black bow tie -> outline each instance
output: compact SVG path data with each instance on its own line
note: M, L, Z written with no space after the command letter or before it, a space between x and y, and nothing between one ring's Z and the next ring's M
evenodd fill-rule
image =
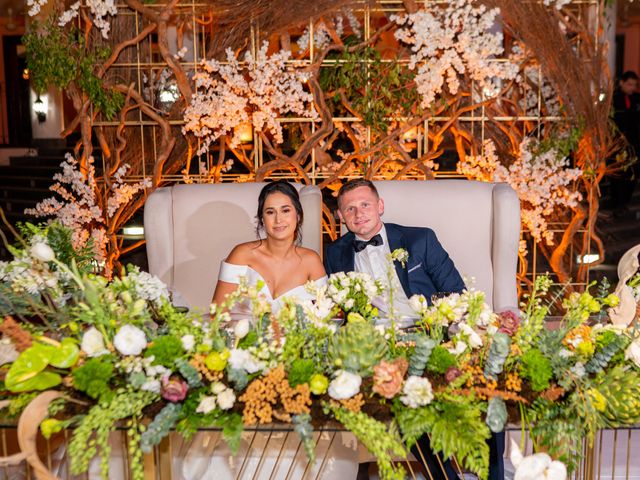
M383 245L383 241L380 234L377 234L368 241L359 240L354 238L353 245L354 249L356 253L362 251L369 245L375 246L379 246Z

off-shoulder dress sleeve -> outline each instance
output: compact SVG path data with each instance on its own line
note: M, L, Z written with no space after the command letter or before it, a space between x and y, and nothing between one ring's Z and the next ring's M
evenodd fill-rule
M247 275L248 265L238 265L225 262L227 261L222 261L221 263L218 280L229 283L238 284L240 283L240 278Z

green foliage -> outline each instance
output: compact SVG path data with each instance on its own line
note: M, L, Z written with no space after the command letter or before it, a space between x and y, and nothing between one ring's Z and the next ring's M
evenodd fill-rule
M328 57L336 60L335 66L321 68L319 81L323 91L330 93L328 103L340 115L352 115L341 102L341 92L345 96L347 101L362 119L365 124L382 133L387 133L389 117L410 116L421 113L415 110L419 104L419 96L412 83L412 73L400 62L383 60L380 51L373 46L366 46L353 51L346 50Z
M145 357L154 356L153 364L165 366L167 368L172 369L177 358L181 357L185 352L180 339L172 336L161 336L154 339L152 344L147 348L144 354Z
M497 379L498 374L502 373L505 362L510 352L511 339L507 334L500 332L496 332L492 338L488 356L487 356L484 367L484 375L488 378Z
M324 408L331 412L337 421L354 434L363 445L376 457L381 480L400 480L405 478L403 468L394 466L392 459L394 455L405 459L407 453L399 437L394 424L388 426L364 413L356 413L342 407L325 403Z
M582 440L585 432L582 427L582 421L581 416L567 415L568 411L564 403L545 400L538 398L528 410L528 417L532 424L531 435L538 440L538 447L543 447L552 457L564 462L570 472L575 470L582 453Z
M456 357L441 345L437 345L433 350L429 359L426 367L428 371L439 374L443 374L451 367L456 365Z
M311 415L307 413L292 416L292 422L294 426L294 429L300 437L302 444L311 463L315 462L315 442L313 438L313 427L311 424Z
M545 318L549 311L549 304L543 304L543 298L548 292L552 284L551 280L547 275L540 276L535 279L531 294L525 296L524 311L521 324L513 339L513 343L524 353L535 345L538 339L539 334L543 331Z
M114 374L114 370L113 357L109 355L102 355L102 356L91 358L80 367L75 369L72 373L74 385L77 389L84 392L91 397L96 399L107 400L113 394L110 387L110 383Z
M208 388L203 388L196 391L191 392L184 402L182 408L182 418L177 424L176 429L185 439L189 439L196 433L199 428L204 428L214 426L222 429L223 437L231 449L232 453L236 453L240 445L243 428L242 418L240 414L233 412L226 412L216 409L207 414L196 413L201 397L210 393Z
M292 362L288 375L288 381L291 387L295 387L298 385L308 383L315 372L315 365L312 359L297 359Z
M636 370L628 370L619 365L609 371L599 376L594 383L593 388L598 391L606 403L603 410L604 416L608 419L612 426L627 425L631 425L640 422L640 373Z
M120 389L109 402L101 403L92 407L87 415L81 419L69 444L69 452L71 463L71 473L75 475L81 474L87 471L90 461L100 449L101 461L101 477L109 479L109 458L110 452L109 435L117 426L116 421L133 417L140 417L144 408L159 399L157 395L150 392ZM141 452L134 450L130 456L130 466L135 479L140 480L141 464ZM138 443L134 441L130 443L130 448L135 449ZM130 441L135 439L136 432L130 435Z
M75 341L70 338L66 338L59 344L53 342L54 344L35 343L24 351L20 355L11 365L5 379L5 387L12 392L24 392L34 390L46 390L59 384L62 380L60 374L55 371L46 370L49 366L61 369L69 368L77 362L79 355L79 349Z
M549 387L553 372L550 361L546 358L540 350L534 348L526 352L521 358L520 373L521 377L530 381L532 390L539 392Z
M38 392L29 392L20 394L12 398L7 408L7 413L9 418L13 418L18 417L27 406L38 394Z
M373 367L388 354L387 344L384 338L371 323L363 322L349 322L330 340L328 351L329 361L336 367L367 377L373 373Z
M161 440L167 436L175 425L181 415L182 405L177 403L168 403L157 415L142 434L140 440L140 446L143 453L151 453L154 446L159 444Z
M471 397L449 396L435 401L424 407L416 409L407 408L400 401L395 401L393 407L395 418L403 435L403 441L409 446L414 445L423 434L429 433L433 450L443 452L445 458L454 457L465 467L483 479L488 477L489 457L489 448L486 441L490 436L489 428L483 420L480 404Z
M110 120L122 107L124 99L122 94L113 90L105 88L103 80L96 75L97 65L108 57L110 53L108 49L103 48L91 50L86 44L81 31L74 29L68 32L59 27L52 16L43 24L33 23L22 39L26 49L27 64L35 90L40 93L46 91L49 85L53 85L61 89L66 89L71 82L75 82L81 90L87 94L96 109L102 111Z
M436 345L436 341L433 339L425 335L416 335L413 339L415 343L414 351L410 357L409 362L408 375L422 376L432 353Z
M596 351L592 358L585 364L585 370L589 373L598 373L602 371L613 361L618 362L624 360L624 351L630 341L628 337L616 333L610 330L606 330L597 335L596 341Z
M93 271L93 262L94 258L93 245L93 239L90 239L85 246L77 250L74 248L72 237L74 232L69 228L65 227L58 221L53 221L48 223L33 224L29 222L17 222L16 227L25 243L29 243L34 236L38 236L45 237L49 246L52 248L56 255L56 259L68 266L75 264L75 268L81 273L88 273ZM54 264L51 268L57 268Z
M177 369L187 382L189 388L196 388L201 386L201 377L199 373L195 367L189 363L185 358L179 358L175 361L175 365L179 368Z

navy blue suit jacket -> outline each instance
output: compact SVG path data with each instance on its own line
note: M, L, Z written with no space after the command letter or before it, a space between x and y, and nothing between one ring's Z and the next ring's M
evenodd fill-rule
M428 228L416 227L407 227L385 222L385 226L391 252L399 248L405 249L410 254L405 268L399 262L395 262L396 271L401 284L408 298L415 294L423 294L431 304L431 296L438 292L461 292L465 287L464 283L453 262L438 240L434 231ZM326 248L324 260L326 270L328 275L338 272L349 272L354 270L355 254L353 246L354 234L350 232L331 244Z

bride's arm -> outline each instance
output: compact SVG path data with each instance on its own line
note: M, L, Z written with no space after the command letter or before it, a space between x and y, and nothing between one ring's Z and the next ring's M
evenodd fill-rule
M226 296L234 292L238 286L238 282L231 282L222 280L219 273L219 276L212 300L213 303L220 304L224 301ZM235 265L247 265L247 244L240 244L233 248L233 249L224 261L224 262ZM223 265L221 265L220 273L222 272Z

